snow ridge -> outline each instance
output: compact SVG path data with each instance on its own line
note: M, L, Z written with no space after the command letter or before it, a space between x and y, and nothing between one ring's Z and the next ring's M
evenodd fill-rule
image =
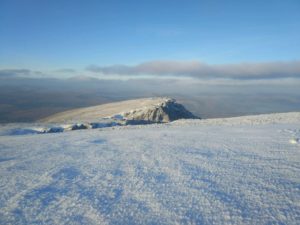
M106 104L90 107L71 110L60 113L58 113L43 119L39 122L54 123L77 123L96 122L100 121L104 118L114 119L117 117L130 121L140 121L146 123L168 122L179 119L196 118L193 114L188 111L180 104L176 102L176 100L168 98L144 98L142 99L138 99L119 102Z

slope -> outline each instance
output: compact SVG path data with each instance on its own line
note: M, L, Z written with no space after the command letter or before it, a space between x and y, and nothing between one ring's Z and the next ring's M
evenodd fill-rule
M0 224L299 224L300 205L300 142L300 113L287 113L261 116L208 120L182 120L171 123L140 126L119 127L40 135L0 136Z
M168 122L179 119L186 118L196 118L193 114L186 110L182 105L177 103L175 100L168 98L145 98L141 99L138 99L112 103L89 107L71 110L55 114L49 117L40 120L40 122L55 123L71 123L78 122L96 122L102 119L107 117L112 118L123 118L127 120L141 121L154 122Z

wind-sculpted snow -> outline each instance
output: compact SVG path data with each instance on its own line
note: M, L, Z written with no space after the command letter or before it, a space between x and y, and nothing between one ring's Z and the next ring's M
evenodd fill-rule
M40 135L0 136L0 224L214 224L300 224L300 142L291 143L290 140L300 138L300 121L296 115L287 114L285 119L271 119L267 122L250 123L246 120L230 124L226 122L211 122L183 121L167 124L125 127L117 127Z

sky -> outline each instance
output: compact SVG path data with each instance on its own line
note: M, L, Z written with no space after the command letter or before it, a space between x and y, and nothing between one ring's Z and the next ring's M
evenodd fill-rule
M57 76L66 76L75 71L82 73L90 73L92 68L109 68L119 65L126 67L136 67L141 64L157 62L161 64L167 62L165 66L169 67L171 62L176 65L177 63L219 65L235 65L284 62L294 62L298 64L300 48L300 0L254 0L250 1L234 0L211 0L203 1L185 0L153 0L149 1L137 0L43 0L0 0L0 69L7 70L27 69L37 71L50 71ZM104 75L110 76L111 72Z
M294 0L146 0L0 0L0 122L32 121L65 110L142 97L168 96L180 101L195 114L203 118L222 117L277 112L300 111L300 0Z

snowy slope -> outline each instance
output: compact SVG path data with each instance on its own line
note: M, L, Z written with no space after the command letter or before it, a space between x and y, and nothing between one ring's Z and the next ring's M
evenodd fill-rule
M154 98L144 98L111 103L95 106L76 109L71 110L55 114L46 118L40 120L40 122L55 123L75 123L82 122L80 123L97 122L102 121L103 118L115 118L138 121L161 122L168 122L179 119L184 118L196 118L193 114L186 110L182 105L178 103L173 99L167 98L158 97Z
M300 127L300 112L227 119L203 120L182 120L171 123L140 126L117 127L49 134L40 134L9 136L0 136L0 224L299 224L300 220Z

